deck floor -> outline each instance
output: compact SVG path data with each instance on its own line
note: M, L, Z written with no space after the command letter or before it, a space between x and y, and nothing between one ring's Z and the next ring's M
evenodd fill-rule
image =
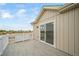
M27 40L29 41L20 42L12 44L9 44L3 53L2 56L67 56L69 55L65 53L54 48L53 47L46 44L42 42L35 40Z

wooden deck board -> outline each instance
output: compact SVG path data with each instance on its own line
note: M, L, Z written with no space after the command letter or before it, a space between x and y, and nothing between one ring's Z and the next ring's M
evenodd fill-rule
M67 56L69 55L56 49L42 42L34 40L29 40L27 41L22 42L11 44L9 44L3 53L2 56Z

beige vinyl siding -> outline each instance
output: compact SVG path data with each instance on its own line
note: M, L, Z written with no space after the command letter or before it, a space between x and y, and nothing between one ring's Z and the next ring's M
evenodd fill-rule
M52 11L47 10L49 11L46 10L39 20L39 22L37 23L42 24L48 23L54 20L54 18L53 17L57 15L57 11L54 11L50 10Z
M37 32L35 33L39 33L38 37L36 37L37 35L34 36L34 38L39 39L40 39L40 24L41 25L51 22L55 22L53 21L57 18L53 17L57 14L57 11L48 11L46 10L39 20L39 22L35 25L34 26L34 30L35 32L33 33ZM36 26L39 26L39 28L37 30Z
M57 22L56 20L57 26L57 40L56 38L57 42L57 49L60 49L60 23L59 16L57 16Z
M54 38L55 42L55 47L58 49L68 53L72 55L79 55L79 8L77 8L66 12L62 14L60 13L59 15L57 11L52 11L54 10L51 11L47 10L49 11L45 11L41 18L40 18L38 22L35 26L39 25L37 26L39 26L43 24L49 23L50 22L54 22L55 27L53 28L55 28L54 31L55 29L54 36L55 34ZM35 30L35 37L36 39L40 39L40 27L37 31L37 28L33 29ZM38 36L36 35L39 34ZM53 14L54 13L56 14Z
M74 20L75 20L74 17L74 10L70 11L62 14L59 14L57 17L57 49L59 49L72 55L74 55L74 35L75 37L74 33L75 35L74 30L74 23L75 25Z
M75 55L78 55L79 57L79 8L75 9Z
M59 49L63 51L68 52L68 13L64 14L59 14L57 17L57 22L56 20L57 26L57 28L56 26L57 30L57 49Z
M61 36L61 15L57 15L59 16L58 19L58 29L57 27L58 31L58 34L57 32L58 36L58 42L59 46L58 44L59 48L58 49L62 50L62 48L61 43L62 45Z
M57 23L57 26L56 29L57 29L57 33L56 33L57 34L57 39L56 40L57 40L57 49L59 49L72 55L79 55L79 8L75 9L75 10L74 9L63 14L61 14L57 16L57 21L56 22ZM61 17L60 15L62 15ZM62 18L61 18L62 17ZM64 18L63 18L64 17ZM63 19L63 20L62 20ZM64 27L64 28L63 27ZM63 33L64 32L64 33Z
M40 39L40 32L39 34L40 30L40 26L38 24L34 24L33 27L33 39L38 40ZM38 27L38 28L37 29L37 27Z
M63 16L63 15L64 14L60 15L57 16L57 48L61 50L63 50L64 45L63 47L64 42L63 44L64 34L64 24L63 26L64 23L62 15Z
M33 35L33 39L37 39L37 37L36 33L38 33L36 28L36 24L32 27L34 28Z
M63 24L64 26L63 19L63 14L61 14L60 17L60 49L63 50L63 48L64 42L63 44L64 35L63 31L64 27Z
M69 24L68 19L69 21L68 16L68 12L62 15L65 15L63 16L64 18L63 22L64 24L63 23L64 29L64 37L63 41L64 39L63 44L64 42L63 46L64 44L63 48L63 52L64 51L68 53L68 35L69 37L68 30L68 26Z
M74 24L74 19L75 21L74 16L74 9L70 11L69 14L69 54L75 55L74 54L74 33L75 35L74 31L74 27L75 29Z

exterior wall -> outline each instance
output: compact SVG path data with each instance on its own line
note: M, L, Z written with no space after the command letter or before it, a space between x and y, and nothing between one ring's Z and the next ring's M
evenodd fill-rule
M79 45L78 47L79 43L79 39L78 34L79 36L79 30L78 32L79 28L79 25L78 27L79 23L79 16L78 18L79 12L79 8L75 8L77 9L74 9L63 14L59 14L57 17L57 22L56 20L57 26L57 34L56 32L57 36L57 49L59 49L72 55L79 55Z
M55 23L55 30L54 28L55 32L54 30L55 37L54 35L55 44L55 48L56 48L63 51L72 55L79 55L79 8L77 8L72 10L71 10L61 14L57 14L59 13L56 11L49 11L49 10L44 12L44 13L40 19L36 25L35 23L35 26L39 26L46 23L53 22ZM34 36L36 39L40 39L40 31L39 33L40 30L40 26L37 31L37 28L34 28L35 33Z
M74 44L75 48L74 46L75 50L75 55L79 55L79 8L75 9L75 43L74 41L75 45Z
M33 39L40 40L40 25L51 22L54 22L55 20L54 21L55 17L53 17L57 15L57 11L54 11L50 10L52 11L48 10L50 11L45 11L41 18L40 18L39 22L33 25ZM38 29L37 27L38 25Z
M51 10L46 10L40 19L38 23L39 23L39 25L51 22L53 21L55 17L53 16L56 16L58 12L54 10L53 11Z
M33 39L37 40L41 39L39 38L40 36L40 34L39 31L40 33L39 29L40 31L39 26L38 24L34 24L33 27ZM38 27L38 28L37 29L37 27Z
M69 52L68 50L69 54L70 54L74 55L74 42L75 36L74 38L75 34L74 32L75 30L75 25L74 27L75 22L74 24L75 19L73 18L75 18L74 13L74 8L73 10L69 12L69 19L68 17L69 21L69 44L68 42L69 46Z

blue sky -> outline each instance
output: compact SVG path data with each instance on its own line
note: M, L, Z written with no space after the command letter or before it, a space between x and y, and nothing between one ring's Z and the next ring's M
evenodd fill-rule
M9 30L32 30L33 29L31 23L32 22L33 22L38 15L43 5L64 5L61 3L57 4L59 3L49 3L51 4L43 3L25 3L27 4L23 3L13 3L5 4L7 3L3 4L0 4L0 29Z

